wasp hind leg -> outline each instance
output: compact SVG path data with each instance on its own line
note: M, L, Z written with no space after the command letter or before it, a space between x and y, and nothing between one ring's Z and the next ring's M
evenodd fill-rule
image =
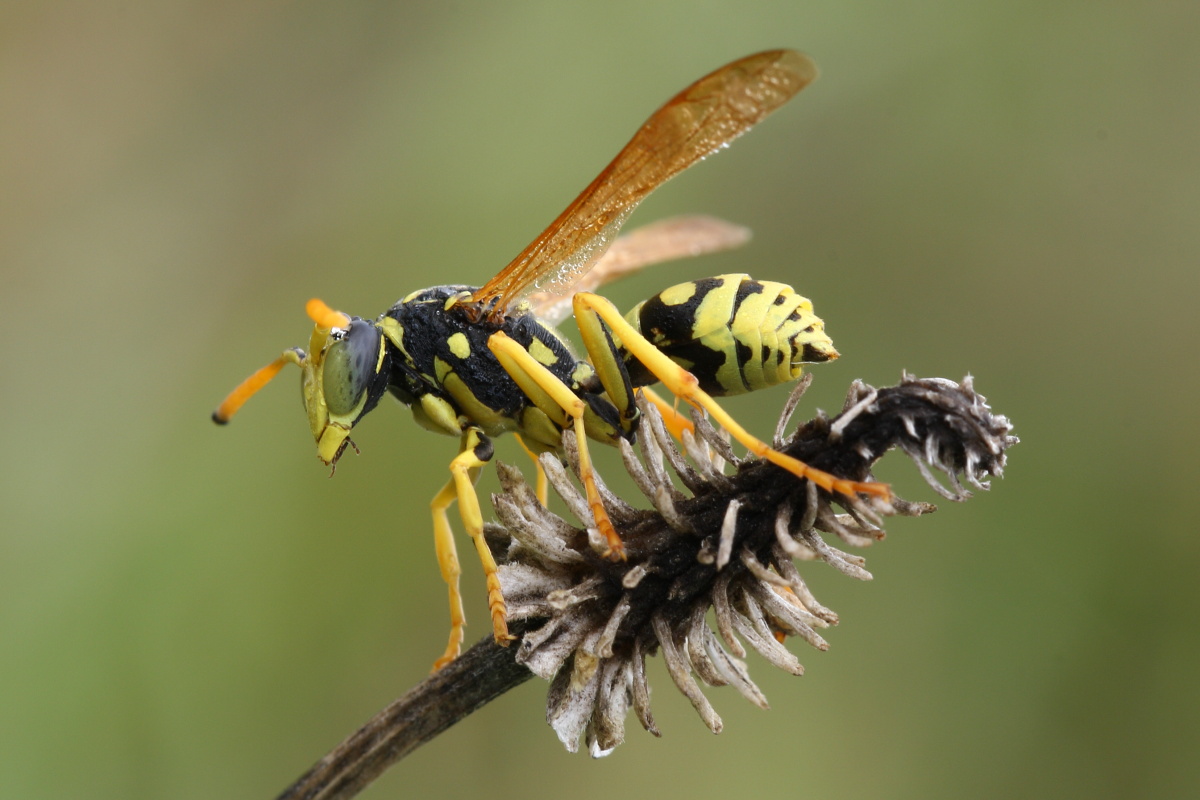
M562 427L573 426L578 448L580 478L596 527L605 539L607 550L603 555L621 561L626 557L624 546L604 507L596 484L595 475L590 456L584 419L588 411L588 404L517 342L502 331L498 331L488 338L488 346L501 365L522 391L536 406Z
M695 427L692 421L678 411L677 402L673 404L669 403L648 387L640 387L638 391L650 402L656 407L662 419L665 429L678 441L683 441L684 431L695 434Z
M497 643L504 645L515 638L509 634L506 622L507 608L501 592L496 563L484 539L482 515L474 485L479 469L491 460L493 449L491 441L477 428L468 428L463 435L460 453L450 463L451 479L434 498L431 504L437 557L443 578L448 586L451 626L446 652L434 663L433 672L439 670L459 656L464 638L465 617L459 585L461 572L452 531L447 514L448 507L457 499L464 527L474 543L484 570L494 638Z
M548 479L545 471L540 461L537 453L525 443L524 439L518 434L514 434L519 445L526 454L534 463L536 471L536 497L543 507L548 507Z
M606 347L598 347L599 333L603 331L602 320L616 334L624 348L637 359L671 392L689 404L707 411L712 418L753 454L787 470L799 478L808 480L822 489L853 497L860 493L891 499L891 490L886 484L845 480L809 466L803 462L777 451L752 435L739 424L707 393L701 389L695 376L671 360L629 324L609 301L595 294L580 292L573 297L574 314L589 353L594 361L615 358ZM597 367L597 371L603 379L604 371Z

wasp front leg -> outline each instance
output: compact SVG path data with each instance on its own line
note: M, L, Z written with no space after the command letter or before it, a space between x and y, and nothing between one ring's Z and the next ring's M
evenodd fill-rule
M891 490L886 484L860 482L841 479L776 450L752 435L733 419L708 393L701 389L697 378L665 355L632 326L609 301L595 294L580 292L573 297L574 313L590 355L594 361L615 359L610 347L597 347L601 334L608 338L601 321L619 338L623 348L635 358L670 391L685 402L706 412L754 455L776 464L799 478L809 480L822 489L853 497L860 492L890 500ZM604 379L605 371L597 366L597 373Z
M475 544L485 575L489 605L495 641L503 646L515 638L509 634L506 622L507 608L501 592L496 563L483 535L483 519L474 485L480 469L493 457L493 444L479 429L471 427L463 433L460 453L450 463L451 479L431 502L437 556L442 575L448 587L451 618L451 629L445 653L435 662L433 670L437 671L459 656L464 636L465 618L459 584L461 572L447 510L457 498L463 525Z
M606 556L618 560L625 559L625 548L603 505L596 483L594 469L590 458L585 418L589 410L587 403L517 342L502 331L498 331L488 339L488 346L504 369L535 406L562 427L572 424L578 448L580 477L596 527L604 538L607 546Z

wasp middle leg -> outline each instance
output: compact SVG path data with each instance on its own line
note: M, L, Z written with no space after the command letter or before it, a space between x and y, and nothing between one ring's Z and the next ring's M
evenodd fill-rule
M618 560L625 559L625 548L603 505L596 482L588 445L586 420L590 412L588 404L521 345L502 331L498 331L488 338L488 346L501 365L532 403L564 428L569 424L573 427L578 447L580 477L596 528L604 538L607 546L606 556Z

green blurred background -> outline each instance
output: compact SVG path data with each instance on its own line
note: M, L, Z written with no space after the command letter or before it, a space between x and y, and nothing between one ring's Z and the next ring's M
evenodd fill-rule
M442 4L273 2L7 3L0 9L0 299L6 344L0 354L5 454L0 494L0 795L6 798L262 798L274 795L368 716L422 678L443 645L448 616L425 515L456 444L414 427L403 408L381 408L356 433L363 455L344 459L335 480L317 463L290 369L223 431L207 421L212 407L246 374L309 335L302 304L311 296L368 317L427 284L485 281L564 207L658 104L704 72L752 51L786 45L810 52L824 77L751 135L658 192L632 221L703 211L752 226L757 237L744 251L656 268L609 293L623 308L676 281L738 269L789 282L814 300L844 358L821 369L803 410L835 409L852 378L892 384L903 370L958 379L968 372L1023 439L994 490L923 520L894 520L888 540L870 552L871 584L805 564L819 598L842 615L827 654L800 650L808 675L791 679L754 658L750 667L774 705L764 713L727 690L709 692L727 727L712 737L655 662L651 676L663 740L630 723L628 742L606 761L566 754L542 719L545 685L531 680L416 752L364 796L742 797L1179 797L1200 795L1197 657L1196 415L1200 215L1200 8L1193 2L710 2ZM462 536L471 642L488 631L479 569ZM728 404L764 435L787 392L778 390ZM911 499L936 499L904 458L892 456L879 471ZM499 457L522 460L510 439Z

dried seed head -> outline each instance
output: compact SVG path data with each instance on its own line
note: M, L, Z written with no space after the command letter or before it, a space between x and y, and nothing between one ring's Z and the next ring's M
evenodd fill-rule
M871 579L863 558L833 547L821 534L829 534L856 548L883 538L881 517L893 514L915 516L935 510L935 505L893 499L890 504L829 494L761 460L735 458L726 438L702 418L696 418L696 435L681 447L668 436L655 407L638 399L643 415L640 459L628 444L621 447L626 468L653 508L637 510L600 485L604 503L627 548L628 560L616 564L602 557L605 544L595 531L569 523L542 507L516 467L498 465L503 492L492 497L500 524L489 527L510 619L535 621L519 645L517 660L551 683L546 718L569 751L584 739L592 756L604 756L624 740L624 719L631 706L645 729L659 735L650 710L644 657L661 650L669 675L714 733L723 723L699 687L729 685L761 708L768 704L742 662L747 645L782 670L799 675L804 667L782 643L786 636L800 637L820 651L829 647L818 631L838 622L838 616L815 599L792 560L822 561L854 579ZM986 490L985 477L1002 474L1007 449L1017 441L1006 418L992 414L984 398L974 392L971 380L916 379L905 375L898 386L878 390L855 381L841 413L832 421L821 415L784 437L786 421L808 382L800 384L786 406L776 436L776 448L817 468L849 480L870 480L870 466L891 448L909 454L932 487L952 501L969 497L959 478ZM541 458L551 483L574 515L590 524L588 506L572 475L550 454ZM577 468L576 445L569 430L563 437L569 463ZM937 480L935 471L946 475L950 489ZM715 630L706 622L711 608Z

